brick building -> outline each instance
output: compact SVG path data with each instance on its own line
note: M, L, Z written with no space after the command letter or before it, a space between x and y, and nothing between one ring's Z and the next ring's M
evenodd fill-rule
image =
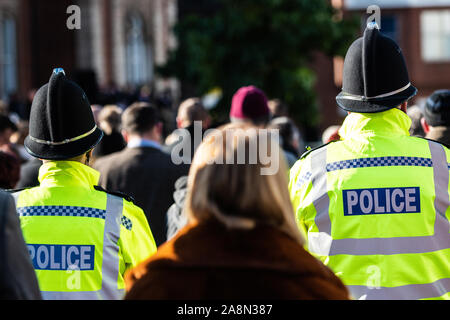
M411 103L419 103L436 89L450 88L450 0L429 0L425 1L413 0L332 0L333 6L342 11L344 16L357 15L361 18L361 35L364 29L367 19L371 15L366 13L366 9L371 5L378 5L381 10L381 31L398 42L404 54L412 83L419 89L418 93ZM342 73L343 61L339 58L331 58L318 54L315 63L315 68L318 73L318 79L316 87L322 117L320 126L322 130L331 124L340 124L345 114L336 106L335 97L339 92L342 85Z
M0 99L8 98L9 94L18 93L21 98L25 97L30 89L39 87L48 80L52 68L62 65L70 75L77 70L90 70L95 72L98 84L102 86L116 85L122 87L145 84L153 84L158 88L166 86L173 88L177 82L163 82L155 78L154 70L156 65L163 64L167 58L168 50L177 44L170 30L177 18L177 0L171 0L0 0ZM66 10L71 4L80 8L80 29L68 29L67 22L72 13Z

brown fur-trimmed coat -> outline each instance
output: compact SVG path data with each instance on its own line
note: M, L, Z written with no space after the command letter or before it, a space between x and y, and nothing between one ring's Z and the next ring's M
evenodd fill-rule
M341 281L324 265L283 232L268 226L260 226L250 231L236 230L226 230L225 226L217 222L210 221L185 227L172 239L160 247L157 253L126 274L127 295L124 299L179 299L183 300L198 299L349 299L349 293Z

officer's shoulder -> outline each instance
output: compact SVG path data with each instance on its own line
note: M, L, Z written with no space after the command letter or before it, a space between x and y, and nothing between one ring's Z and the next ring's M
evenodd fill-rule
M414 136L414 138L416 138L429 141L437 143L445 147L450 150L450 145L447 144L440 141L435 140L428 138L418 136Z
M332 143L334 143L339 141L341 140L334 140L325 144L318 146L314 148L310 148L300 156L300 160L301 160L305 158L313 152L314 152Z
M113 191L107 190L100 186L96 185L94 185L94 189L101 192L105 192L105 193L120 197L121 198L125 199L127 201L134 203L135 201L135 199L131 196L119 191Z
M4 191L9 193L12 194L23 191L29 189L33 188L31 187L23 187L25 188L9 189L5 189Z

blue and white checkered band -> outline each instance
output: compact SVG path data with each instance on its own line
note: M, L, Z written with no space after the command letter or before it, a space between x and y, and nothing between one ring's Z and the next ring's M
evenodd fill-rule
M398 166L413 166L432 167L432 162L430 158L414 157L390 156L385 157L380 157L366 158L347 160L340 161L329 163L327 164L326 168L328 172L332 171L355 168L375 167Z
M300 187L311 178L312 174L311 172L306 172L305 174L301 175L297 182L297 186Z
M21 217L28 216L62 216L85 217L98 218L105 219L106 210L99 209L86 207L68 206L32 206L28 207L20 207L16 210Z
M95 208L86 207L70 206L29 206L27 207L18 207L17 210L18 215L22 217L37 216L53 216L76 217L84 217L106 219L106 210L99 209ZM121 223L126 229L131 230L132 228L132 223L130 219L122 215Z
M122 216L121 221L121 223L126 229L131 230L132 228L132 223L130 219L125 216Z

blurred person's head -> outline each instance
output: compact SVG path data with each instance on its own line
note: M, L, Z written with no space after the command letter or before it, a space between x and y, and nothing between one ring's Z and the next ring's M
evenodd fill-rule
M99 121L98 118L99 114L103 108L102 107L101 105L95 104L93 105L91 105L91 109L93 114L95 123L98 125L99 125Z
M336 141L340 140L339 130L341 126L339 125L332 125L325 129L322 135L322 143L326 144L332 141Z
M121 122L122 109L115 105L105 105L101 110L98 115L98 122L101 129L109 136L114 130L120 132Z
M11 143L19 145L23 145L26 137L29 133L29 125L28 121L26 121L22 120L17 123L17 130L11 135L10 140Z
M438 90L428 97L425 103L423 110L423 115L422 122L425 133L428 133L432 128L440 126L446 127L450 127L450 90L445 89L441 90Z
M268 126L271 129L275 129L279 130L279 136L280 134L282 148L287 151L294 153L295 155L299 155L300 149L303 144L303 140L302 142L300 132L292 120L287 117L278 117L271 120Z
M236 123L250 123L259 126L265 126L269 121L271 117L267 98L264 92L255 86L249 86L245 87L242 87L233 95L230 113L230 121Z
M409 132L411 136L425 137L425 133L422 126L421 122L423 117L423 113L420 107L416 105L414 105L407 108L407 115L410 117L411 121L411 126Z
M286 104L282 101L279 99L273 99L268 102L268 106L269 108L273 118L280 117L288 117L288 108Z
M148 85L144 85L140 88L139 93L139 95L141 99L144 98L146 100L150 100L150 99L152 92L152 88Z
M259 225L270 225L283 231L302 244L303 239L296 225L287 185L287 169L278 142L271 139L267 130L259 129L247 124L232 124L224 126L206 137L199 147L195 155L190 169L188 181L188 193L186 203L186 210L189 220L193 223L213 219L232 229L251 229ZM262 174L268 167L273 166L275 162L278 169L271 174ZM270 157L270 161L263 159L262 154L268 151ZM242 156L245 160L243 164L237 164L235 160ZM254 161L250 161L252 156L256 156ZM267 146L266 150L260 149Z
M155 141L160 142L162 134L162 123L157 108L150 104L145 102L139 102L133 104L124 111L121 119L122 131L125 141L129 142L131 140L136 138L152 140Z
M24 146L24 142L29 133L29 126L28 121L26 121L22 120L17 123L17 126L18 130L12 134L11 138L10 136L10 141L13 145L13 150L17 156L21 161L21 162L25 162L33 158L26 150Z
M185 100L181 103L179 107L178 112L176 119L178 129L179 128L184 128L188 127L194 123L194 121L201 121L204 129L208 128L210 123L210 118L201 101L199 98L190 98Z
M17 126L12 122L8 116L4 114L0 114L0 146L2 145L9 144L12 134L18 130Z
M20 178L20 162L17 158L12 155L5 152L0 151L0 189L13 189L16 185Z

